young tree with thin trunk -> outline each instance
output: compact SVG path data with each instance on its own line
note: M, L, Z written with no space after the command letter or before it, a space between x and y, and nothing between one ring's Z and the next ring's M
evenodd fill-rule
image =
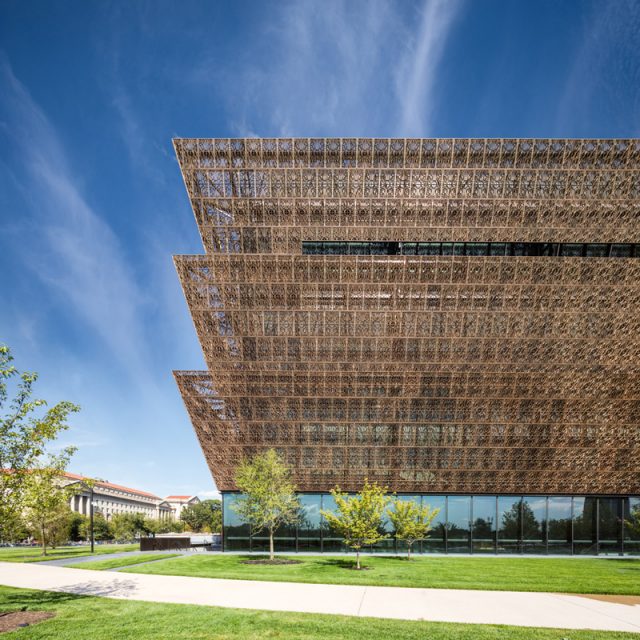
M40 464L48 444L57 438L60 432L68 428L67 419L71 413L79 411L79 407L69 402L61 402L49 409L45 410L47 404L44 400L32 398L33 386L37 379L37 373L21 372L12 364L13 360L9 347L0 343L0 539L12 539L14 526L19 524L25 507L25 493L31 476L30 470ZM7 404L9 393L9 383L13 378L18 381L13 399Z
M360 553L363 546L374 544L388 537L382 530L385 509L389 501L386 488L380 486L376 483L370 484L366 479L362 490L356 495L352 497L336 488L330 492L336 502L337 512L322 509L321 513L326 520L331 529L343 537L345 544L356 551L356 569L361 569L360 560Z
M411 554L412 546L415 542L426 539L432 528L432 522L441 510L439 508L431 509L429 505L421 506L413 501L393 499L393 509L389 509L387 513L395 531L395 537L400 540L404 540L407 545L407 560L411 560Z
M65 485L63 474L70 459L75 451L75 447L67 447L58 455L52 456L43 464L30 470L26 477L24 495L24 516L35 536L40 542L42 549L42 555L47 555L47 547L53 544L60 543L60 530L66 528L69 512L69 503L71 496L77 492L77 487L73 485Z
M296 488L291 479L289 469L279 456L275 450L271 449L240 464L236 472L236 483L243 495L231 506L241 519L252 527L254 533L265 529L269 534L269 553L270 561L274 561L274 533L280 526L295 524L299 519L300 503L296 493Z

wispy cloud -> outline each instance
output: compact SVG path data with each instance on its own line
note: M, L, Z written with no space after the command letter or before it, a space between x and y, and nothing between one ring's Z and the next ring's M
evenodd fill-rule
M83 450L88 447L103 447L109 444L109 439L105 437L104 433L95 431L77 426L73 426L68 433L66 433L58 440L49 445L49 450L54 453L60 451L66 447L71 445Z
M431 134L431 118L435 101L434 90L436 83L439 63L442 57L449 33L459 8L458 2L451 0L429 0L423 7L419 30L414 35L401 61L396 90L401 111L400 123L397 133L402 136L417 137Z
M292 1L280 4L273 18L263 25L262 35L253 42L243 58L231 69L221 71L214 58L203 56L201 64L195 66L190 75L191 85L214 90L224 86L224 95L228 102L231 124L237 135L390 135L427 135L432 132L430 115L436 98L434 93L439 67L452 26L461 6L457 0L427 0L421 5L383 0L328 0L324 3Z
M78 186L80 179L71 169L59 137L47 117L15 75L6 56L0 56L0 108L4 125L3 132L15 149L16 159L25 169L21 174L28 183L24 188L30 194L33 224L29 229L29 238L25 237L25 261L50 289L62 295L72 314L82 317L133 374L141 373L146 346L138 309L145 299L128 267L119 242L113 231L83 196Z
M202 499L220 499L221 495L219 491L213 490L202 490L195 493Z

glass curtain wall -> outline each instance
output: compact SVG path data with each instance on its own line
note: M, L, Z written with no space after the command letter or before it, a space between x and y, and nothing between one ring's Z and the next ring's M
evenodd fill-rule
M534 554L565 555L640 554L640 497L520 496L400 495L398 499L411 501L439 510L428 538L412 547L415 553ZM321 513L322 509L332 511L337 508L331 494L300 494L301 509L298 525L280 528L275 537L275 550L286 552L343 552L347 550L341 538L329 528ZM226 492L223 496L223 543L225 551L268 551L268 534L264 531L254 531L240 519L234 508L241 495ZM382 529L389 537L366 551L389 553L405 553L405 542L396 540L389 519L385 518Z

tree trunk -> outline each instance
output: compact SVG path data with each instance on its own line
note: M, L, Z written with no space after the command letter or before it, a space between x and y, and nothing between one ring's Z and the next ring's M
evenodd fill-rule
M356 548L356 569L359 570L360 570L360 549L358 548Z
M43 522L41 525L41 537L42 551L42 555L45 556L47 555L46 548L45 527Z
M270 539L270 561L274 561L274 544L273 533L273 529L269 529Z
M407 557L408 562L411 558L411 543L408 542L407 545L408 550Z

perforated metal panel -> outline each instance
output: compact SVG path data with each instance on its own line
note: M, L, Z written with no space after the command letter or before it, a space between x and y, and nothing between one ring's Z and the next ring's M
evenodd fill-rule
M242 457L275 447L292 466L299 490L358 489L366 477L403 492L534 493L636 493L640 491L640 259L542 256L301 255L303 241L640 243L640 141L634 140L436 140L306 139L186 140L175 140L176 151L206 252L203 256L179 256L174 258L209 371L176 372L175 376L219 490L234 490L234 469Z

